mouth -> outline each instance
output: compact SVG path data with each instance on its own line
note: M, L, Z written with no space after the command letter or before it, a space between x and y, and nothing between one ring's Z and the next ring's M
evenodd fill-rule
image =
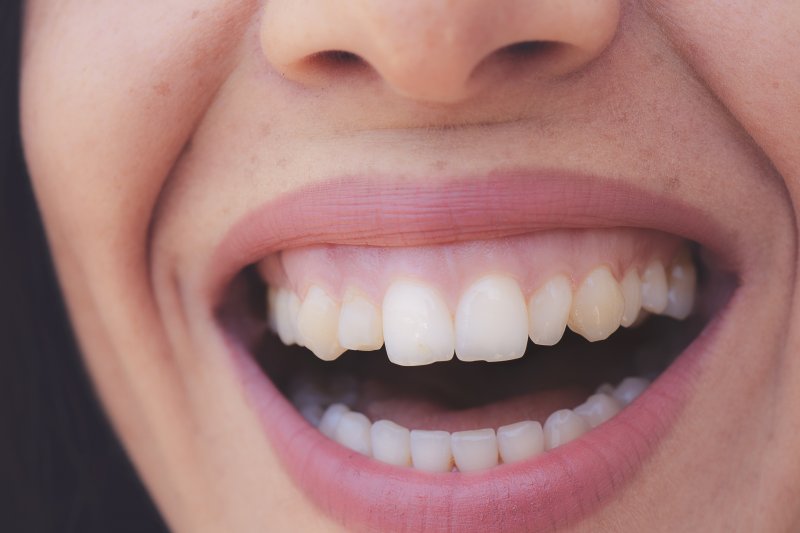
M263 423L263 429L291 478L319 507L352 530L541 530L573 523L592 513L646 468L647 459L680 417L702 374L702 362L722 330L737 287L737 259L731 236L697 209L596 178L527 173L432 186L345 180L287 196L241 221L219 247L207 295L251 405Z

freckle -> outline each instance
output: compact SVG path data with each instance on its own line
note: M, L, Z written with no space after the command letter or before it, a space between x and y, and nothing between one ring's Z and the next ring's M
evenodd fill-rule
M165 82L161 82L152 86L153 91L160 96L167 96L171 94L171 88L169 84Z
M675 192L680 188L681 184L681 179L676 176L668 178L665 184L665 190L668 192Z
M271 133L271 128L270 124L265 122L266 123L261 123L260 126L259 131L262 137L268 137Z
M772 88L775 89L779 89L780 87L780 81L776 80L772 82Z
M284 168L287 166L288 162L286 158L281 158L276 162L276 166L279 168Z
M191 14L191 19L193 20L197 18L199 16L200 12L199 10L193 10Z
M437 161L433 163L433 168L438 171L440 171L444 170L447 166L447 162L443 160L437 160Z

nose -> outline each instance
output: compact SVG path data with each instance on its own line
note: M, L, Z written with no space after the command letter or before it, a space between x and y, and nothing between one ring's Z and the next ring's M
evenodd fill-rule
M543 77L563 75L580 69L599 55L611 41L617 29L620 15L620 0L268 0L260 30L261 45L268 61L286 78L307 85L327 85L352 77L355 71L376 73L394 92L412 100L441 103L454 103L470 98L498 81L532 74Z

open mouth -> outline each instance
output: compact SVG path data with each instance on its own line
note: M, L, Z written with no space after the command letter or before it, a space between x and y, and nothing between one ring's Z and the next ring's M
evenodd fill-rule
M537 523L563 524L591 511L631 477L630 455L644 456L668 430L690 388L691 371L737 286L728 258L719 257L719 241L681 229L686 221L669 205L676 217L645 211L633 201L634 210L607 215L614 202L597 204L570 221L549 215L550 222L508 223L482 209L483 233L472 223L444 231L444 219L392 238L326 236L296 231L294 241L279 235L267 246L248 245L247 258L220 293L217 317L235 356L246 370L267 433L294 479L321 507L356 529L452 529L454 508L465 524L487 526L486 512L517 511L503 523L513 529ZM542 184L513 181L514 194L541 193ZM529 201L528 212L541 214Z

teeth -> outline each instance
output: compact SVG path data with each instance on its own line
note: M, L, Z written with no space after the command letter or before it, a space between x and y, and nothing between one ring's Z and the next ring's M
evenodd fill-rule
M562 409L550 414L543 427L538 421L525 420L496 429L489 428L454 432L431 430L410 430L389 420L382 420L372 423L364 414L351 410L343 403L333 403L322 414L322 402L326 401L325 393L312 391L319 383L305 380L304 387L296 387L304 393L292 396L295 405L305 414L305 409L314 408L320 432L344 446L356 452L393 466L408 467L430 472L451 472L455 468L462 473L495 467L499 462L510 463L526 460L576 439L591 429L602 424L614 416L626 405L632 401L649 385L649 380L637 377L624 378L616 389L606 383L598 387L599 392L592 395L582 404L574 409ZM349 375L339 381L349 381Z
M551 414L546 421L543 428L546 447L549 450L569 442L579 437L591 428L589 424L580 416L570 409L562 409Z
M499 453L504 463L510 463L528 459L543 452L544 450L544 435L542 427L539 422L528 420L500 427L497 431L497 438Z
M622 317L620 321L621 326L626 327L630 327L636 320L641 309L642 297L641 293L642 287L642 283L635 269L630 269L623 278L621 285L624 301L624 308Z
M494 275L490 275L479 280L469 287L462 296L458 305L455 318L455 351L458 358L464 361L502 361L520 358L525 352L528 336L528 320L525 299L517 282L509 277Z
M300 307L297 317L297 325L298 337L306 347L321 359L328 361L335 359L345 351L339 344L337 331L339 310L338 305L323 289L317 286L311 286L308 291Z
M582 404L574 409L574 412L583 418L593 428L598 426L616 415L620 411L621 406L618 400L606 394L600 393L591 396Z
M498 465L498 445L494 429L485 429L454 432L451 437L451 449L455 464L461 472L480 470Z
M281 340L286 345L290 345L297 342L297 319L298 311L300 306L299 299L292 291L285 289L270 290L268 296L268 302L270 313L270 324Z
M355 289L349 289L345 294L341 308L338 326L338 341L341 346L346 349L367 351L380 349L383 344L383 335L381 315L380 310Z
M318 427L321 433L322 433L330 438L334 437L338 425L341 419L344 414L350 412L350 410L346 405L337 403L329 406L324 413Z
M410 433L410 444L413 468L425 471L434 472L448 472L452 470L453 463L452 458L450 441L451 437L450 433L443 431L413 430Z
M602 266L595 269L584 279L575 294L571 311L569 325L572 330L593 342L605 339L619 327L624 308L624 300L621 288L607 267Z
M529 334L532 341L537 344L550 346L556 344L561 340L567 324L572 303L572 288L569 279L562 274L553 278L547 282L533 294L528 304L529 328Z
M380 461L397 466L411 466L410 431L406 428L388 420L379 420L373 424L371 429L372 449L373 457Z
M646 310L658 314L663 312L668 303L668 288L666 274L663 265L658 261L652 261L645 269L642 278L642 307Z
M630 403L634 400L648 387L650 383L647 379L639 377L627 377L617 387L613 395L622 405L626 405Z
M371 423L365 415L358 412L350 411L342 414L334 432L334 440L346 447L364 455L371 455Z
M697 278L696 269L692 261L688 252L681 255L671 267L669 275L668 303L663 313L677 319L684 319L689 316L693 308L696 291L696 284Z
M438 361L446 361L453 358L455 343L452 318L446 304L432 288L417 282L401 280L390 285L383 298L383 329L387 355L393 363L403 366L413 366L429 364Z

